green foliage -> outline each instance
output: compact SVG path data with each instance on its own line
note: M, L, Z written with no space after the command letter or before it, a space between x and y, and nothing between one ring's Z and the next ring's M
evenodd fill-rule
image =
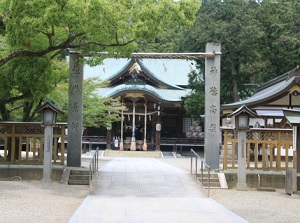
M198 13L196 21L193 27L188 32L184 34L180 50L201 52L205 52L205 46L207 42L218 42L222 44L222 58L221 77L222 89L226 88L226 94L223 94L221 100L224 103L239 99L238 91L239 83L251 83L251 74L244 72L248 70L241 70L241 66L247 66L258 59L256 51L259 49L258 40L263 34L261 28L257 19L254 15L258 6L256 3L251 2L247 2L243 0L226 0L222 1L216 0L211 0L203 4ZM204 63L199 63L201 67L201 70L204 70Z
M89 78L84 80L83 89L84 87L83 100L83 127L99 127L101 126L106 127L113 122L120 121L120 114L122 109L125 110L126 108L122 106L118 98L115 99L107 97L102 97L97 94L97 89L102 88L107 86L109 84L107 82L103 82L98 78ZM63 122L67 122L68 104L68 81L62 81L56 88L56 89L47 95L47 97L54 101L56 106L66 113L58 116L58 121Z
M7 120L13 120L16 118L19 120L28 121L30 118L30 114L34 108L34 104L38 103L40 99L53 90L57 79L51 74L54 68L49 57L45 56L40 58L34 57L27 57L17 58L11 61L0 69L0 78L3 80L0 85L0 102L2 119ZM23 108L23 115L21 115L15 110Z
M182 1L164 0L157 1L149 0L137 0L133 1L123 0L119 1L103 0L71 0L67 1L49 0L16 1L4 0L0 0L0 15L3 15L2 22L5 27L5 33L6 43L10 46L6 53L1 55L0 60L0 66L15 57L20 57L25 55L36 56L58 53L63 50L69 48L75 48L86 54L98 56L98 52L107 52L120 57L126 57L137 48L136 41L141 41L154 39L163 30L176 26L191 26L200 3L196 0L186 0Z
M277 1L271 1L265 0L260 2L252 0L248 1L244 0L212 0L208 1L203 1L195 22L191 29L184 33L181 40L181 44L178 45L178 51L205 52L205 46L207 42L217 42L221 43L222 50L221 67L221 103L228 103L246 98L254 92L257 85L265 82L294 68L298 63L300 45L299 44L299 13L300 5L299 1L291 0L285 1L281 0ZM199 62L200 71L204 71L204 61Z
M265 34L261 40L261 53L265 67L264 72L258 77L260 82L264 82L271 79L292 69L299 65L300 34L299 29L299 18L300 2L292 0L281 0L277 1L263 1L261 5L260 20Z
M140 39L149 39L155 36L162 28L177 24L190 25L197 10L198 5L197 1L182 1L174 2L170 0L157 1L155 2L149 0L135 1L131 1L125 0L121 1L101 0L72 0L68 1L48 0L18 1L0 0L0 15L5 15L1 22L5 26L7 41L12 45L12 50L28 49L34 51L45 49L48 47L58 47L50 50L49 52L72 47L80 48L83 52L98 51L120 52L128 55L134 49L135 45L133 41ZM120 49L121 45L129 49Z
M137 42L138 46L137 52L154 52L165 53L174 52L178 43L179 42L182 35L183 30L186 30L182 27L171 27L173 28L169 28L166 30L162 30L153 40L141 41Z
M64 60L55 60L54 66L55 68L52 73L55 78L56 76L55 84L55 88L50 92L46 95L43 97L52 100L58 108L65 112L65 114L59 115L57 117L58 122L67 122L68 101L68 85L69 87L68 78L68 63Z
M157 1L149 0L121 0L117 1L105 0L28 0L21 1L0 0L0 76L4 81L0 83L0 112L2 120L22 119L24 121L32 120L33 109L43 101L46 95L50 93L56 85L63 88L65 83L62 77L66 70L62 71L55 66L60 64L52 60L56 58L64 58L67 49L72 48L91 56L90 65L100 64L104 57L127 57L136 50L138 41L146 41L156 38L162 30L167 30L172 27L181 26L191 26L199 6L198 0L186 0L182 1L164 0ZM23 115L13 112L23 107ZM99 52L108 52L104 56ZM64 104L59 102L64 108Z
M93 127L101 127L99 126L108 127L113 122L120 121L121 119L120 114L122 109L125 110L125 107L121 105L119 98L112 98L102 97L97 94L97 88L104 87L109 83L102 82L97 78L90 78L84 81L84 92L83 99L84 103L83 116L83 126L88 127L86 126Z
M189 75L189 83L188 87L192 90L192 93L188 96L187 97L184 102L184 107L188 114L190 114L193 119L197 120L201 120L201 115L204 114L205 106L204 108L205 100L205 93L204 95L205 89L205 84L202 73L199 73L195 71L192 71Z

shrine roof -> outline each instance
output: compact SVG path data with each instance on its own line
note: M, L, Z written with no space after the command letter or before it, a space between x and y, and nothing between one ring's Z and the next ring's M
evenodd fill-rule
M180 86L188 86L188 75L191 71L190 65L193 63L195 64L195 61L179 59L138 59L137 62L141 65L143 72L147 73L149 77L174 88L180 88ZM85 65L84 70L84 76L85 78L98 76L102 81L111 80L117 78L129 69L131 62L132 64L133 59L121 58L116 59L114 58L107 58L109 59L104 59L103 63L97 66L93 67Z
M224 104L221 106L223 111L224 110L229 109L233 109L245 104L246 105L253 108L259 106L265 106L272 102L272 101L277 100L285 95L289 93L290 89L295 85L300 85L300 73L298 68L296 68L292 70L267 82L259 87L256 92L252 96L247 99L240 101L228 104ZM289 101L284 102L287 104L288 102ZM284 104L281 105L284 106Z
M97 93L105 97L116 97L122 94L130 92L143 92L144 94L148 94L156 98L166 102L178 102L182 101L182 98L187 96L190 92L190 90L188 89L161 89L148 85L129 85L124 84L113 87L102 88L97 90Z

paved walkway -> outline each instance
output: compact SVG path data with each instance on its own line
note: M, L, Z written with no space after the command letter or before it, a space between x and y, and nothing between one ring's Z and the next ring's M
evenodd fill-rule
M194 177L188 172L184 170L164 163L155 158L115 158L102 167L94 194L87 197L79 208L70 219L69 223L89 223L93 222L102 223L175 223L205 222L208 223L213 222L217 223L224 222L232 223L239 222L247 222L235 214L205 195L200 188Z

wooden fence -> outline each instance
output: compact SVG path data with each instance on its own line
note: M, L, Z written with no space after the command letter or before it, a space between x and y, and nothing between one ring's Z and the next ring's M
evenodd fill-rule
M271 129L263 128L259 129L255 128L247 131L246 148L247 168L250 169L275 170L284 170L288 168L296 168L296 153L293 149L293 133L292 129ZM223 154L223 169L232 169L237 168L237 160L238 136L237 138L238 132L233 129L228 129L222 128L223 138L223 151L221 151Z
M43 157L44 135L44 129L41 125L41 123L23 122L0 122L0 164L43 164ZM64 153L65 146L64 143L58 143L65 141L65 133L66 123L57 123L53 129L53 163L63 165L65 160Z

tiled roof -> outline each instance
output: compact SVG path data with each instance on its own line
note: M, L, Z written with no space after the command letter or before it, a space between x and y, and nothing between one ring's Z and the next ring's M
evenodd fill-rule
M256 106L263 104L266 101L276 97L277 96L289 90L294 84L298 82L300 77L296 75L295 77L295 72L298 72L298 69L295 69L282 75L276 78L275 78L261 86L251 97L242 101L240 101L228 104L224 104L222 105L222 109L230 109L239 107L245 104L245 105L253 107Z
M164 83L174 86L186 86L188 83L188 75L190 72L190 64L196 62L192 61L179 59L175 60L169 59L140 59L139 62L144 69L151 75L156 79ZM131 63L131 59L120 58L118 59L110 58L104 60L102 64L94 67L91 67L85 64L84 71L84 78L99 76L101 80L109 80L113 78L126 70Z
M109 59L105 59L102 64L92 67L88 65L85 65L84 68L84 78L97 77L104 81L104 80L108 80L116 75L122 70L123 70L127 67L130 62L130 59L121 58L117 59L113 58L107 58Z
M165 89L156 88L152 86L144 84L140 85L128 84L123 84L113 87L102 88L97 90L98 94L103 96L112 97L116 96L122 93L132 91L137 92L139 91L147 93L160 100L168 102L178 102L182 101L182 97L186 97L191 91L180 86L188 86L188 75L191 71L190 64L196 61L191 61L179 59L140 59L136 60L140 65L144 73L145 73L151 78L168 87ZM84 78L93 77L100 77L101 80L111 80L119 77L127 71L135 61L131 59L110 59L112 58L103 60L103 64L93 67L85 65L84 70Z

